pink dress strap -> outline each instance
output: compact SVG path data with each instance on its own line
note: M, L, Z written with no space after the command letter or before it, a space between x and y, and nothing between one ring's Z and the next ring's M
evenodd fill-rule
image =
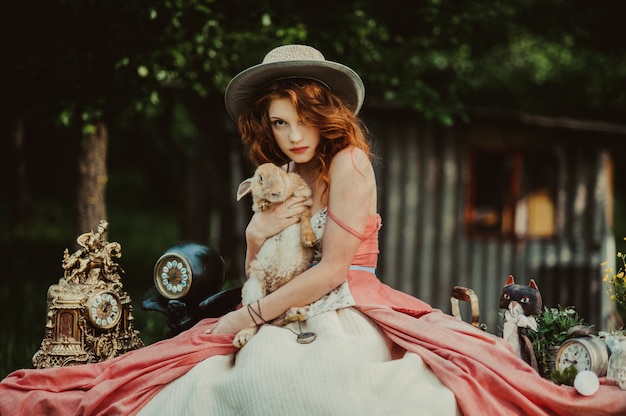
M330 218L338 225L343 229L362 241L364 241L371 237L378 232L378 227L369 235L364 235L350 227L333 214L329 207L327 211L328 218Z

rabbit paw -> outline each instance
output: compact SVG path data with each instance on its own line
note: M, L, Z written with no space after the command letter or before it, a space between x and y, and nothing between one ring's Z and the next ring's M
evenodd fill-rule
M285 324L293 322L301 321L306 320L309 313L309 309L308 305L303 307L293 307L286 311L285 316Z
M306 232L302 234L301 238L302 244L305 247L310 248L314 246L317 240L315 235L312 230L311 232Z
M258 328L254 327L256 328L247 328L240 331L236 334L233 340L233 345L238 348L242 348L256 333Z
M269 201L266 199L259 199L256 203L257 209L258 211L263 212L267 211L271 208L273 204Z

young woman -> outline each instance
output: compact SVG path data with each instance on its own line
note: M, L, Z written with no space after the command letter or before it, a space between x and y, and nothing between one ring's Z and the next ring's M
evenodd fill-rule
M307 46L291 45L273 50L261 65L244 72L233 79L226 93L227 108L238 124L247 155L255 165L271 162L301 175L313 190L312 223L321 243L313 261L315 265L253 306L253 315L244 307L226 315L206 331L213 334L232 334L263 321L270 321L293 307L311 305L307 319L284 328L265 325L236 355L208 359L168 386L142 410L140 414L171 414L180 404L172 405L171 397L180 397L193 386L200 386L197 395L187 398L188 407L209 414L311 414L346 415L413 414L417 406L427 414L457 414L457 406L452 392L440 383L416 355L407 359L417 370L398 378L406 360L392 361L396 351L378 326L354 307L357 303L350 279L376 280L377 234L382 222L377 214L376 183L370 157L370 148L356 114L364 95L360 78L346 66L325 61L318 51ZM302 200L293 198L272 212L255 214L246 230L246 269L265 240L295 222L304 209ZM276 70L286 71L284 59L299 57L297 65L286 72L287 77L276 79ZM300 345L297 334L314 333L314 342ZM340 85L345 93L337 94L333 88ZM334 75L328 78L320 69Z
M362 82L354 71L338 63L327 61L316 49L301 45L288 45L271 50L262 63L236 75L226 91L226 105L230 115L237 121L248 156L256 164L271 162L302 175L313 190L313 224L320 242L313 267L253 305L253 314L244 307L217 319L206 319L178 336L99 364L44 370L20 370L0 382L0 414L95 414L336 415L455 415L522 415L623 414L626 410L626 393L615 386L603 385L594 396L580 396L574 388L559 386L544 379L513 353L508 343L430 307L425 303L382 284L375 275L381 217L377 214L376 184L364 129L356 117L365 96ZM246 229L247 265L267 238L296 222L304 201L292 198L270 213L255 214ZM239 351L232 345L234 333L263 321L270 321L292 307L311 305L305 320L282 327L262 325L256 335ZM298 343L298 334L314 333L312 342Z

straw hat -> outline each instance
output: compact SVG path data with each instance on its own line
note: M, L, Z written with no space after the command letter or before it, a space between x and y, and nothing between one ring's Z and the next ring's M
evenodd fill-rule
M225 94L225 102L228 113L236 121L243 110L255 100L260 88L272 81L291 78L306 78L315 80L324 84L334 93L341 98L356 114L360 109L364 99L365 93L363 82L357 73L350 68L337 62L327 61L317 49L304 45L284 45L276 48L267 53L261 64L253 66L241 72L233 78L227 87Z

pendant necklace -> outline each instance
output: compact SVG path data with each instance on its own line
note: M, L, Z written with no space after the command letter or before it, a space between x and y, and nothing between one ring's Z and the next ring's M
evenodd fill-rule
M300 344L308 344L312 342L316 339L316 334L312 332L301 332L297 337L297 342Z
M300 332L298 333L294 331L290 328L286 327L285 328L289 330L293 333L297 335L296 341L300 344L308 344L312 342L316 339L316 334L313 332L307 331L302 333L301 322L302 321L298 321L299 329Z

